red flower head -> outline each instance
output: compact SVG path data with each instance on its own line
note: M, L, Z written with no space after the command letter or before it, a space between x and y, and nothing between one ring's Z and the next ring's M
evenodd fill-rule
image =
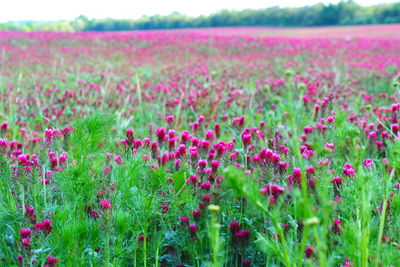
M195 221L199 221L200 219L201 214L201 210L199 209L195 209L197 210L193 210L192 213Z
M109 209L113 206L110 204L110 200L108 199L104 199L100 201L101 208L105 210Z
M182 226L188 226L189 224L190 218L188 217L180 217L180 221Z
M23 238L21 242L21 244L25 247L29 247L31 245L31 241L29 237L25 237L27 238Z
M51 221L48 219L47 219L35 224L33 229L36 230L41 230L46 232L49 233L52 231L53 227L51 224Z
M31 231L31 229L27 228L29 229L22 229L20 230L20 234L21 238L25 238L30 237Z
M239 233L240 228L240 224L236 221L232 221L230 224L230 230L232 234L233 235L235 235L238 231Z
M331 182L333 182L331 183L337 187L340 187L342 185L343 181L341 177L334 177Z
M305 257L308 258L309 258L315 255L312 247L308 246L307 246L305 250Z
M49 256L48 256L47 260L47 264L50 266L56 266L58 262L58 259L52 255L51 255Z
M189 224L189 230L191 237L196 237L197 230L197 226L195 224L191 224L190 226Z
M334 222L332 226L332 230L334 234L339 235L341 233L342 229L342 225L341 221L337 218L336 219L335 217Z

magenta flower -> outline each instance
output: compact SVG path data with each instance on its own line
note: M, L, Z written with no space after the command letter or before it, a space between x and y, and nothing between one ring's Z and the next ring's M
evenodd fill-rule
M94 210L90 212L90 216L95 219L96 219L101 216L100 215L96 210L95 210Z
M36 230L41 230L47 232L45 233L50 233L52 231L53 227L51 224L51 221L48 219L47 219L35 224L33 229Z
M52 255L48 256L47 260L47 264L52 267L52 266L56 266L58 262L58 259Z
M195 238L196 236L197 230L197 226L195 224L191 224L190 226L189 224L189 231L192 238Z
M21 238L25 238L30 237L31 231L31 229L27 228L29 229L24 229L26 228L20 230L20 234Z
M250 231L248 230L242 230L235 233L236 241L237 241L239 245L243 246L247 246L248 243L250 239Z
M373 163L371 159L370 158L366 158L364 161L363 166L364 164L364 167L368 168L373 167Z
M249 267L251 263L250 259L244 259L242 262L242 266L245 267Z
M169 206L166 204L162 204L161 206L163 213L167 213L169 210Z
M210 195L206 195L203 197L203 201L207 203L209 203L211 200L211 196Z
M29 247L31 245L31 241L29 237L25 237L27 238L23 238L21 241L21 244L25 247Z
M180 217L180 222L182 226L188 226L189 224L190 218L188 217Z
M301 169L297 168L296 167L293 171L293 176L292 174L294 182L298 184L299 186L301 183L301 179L302 175L301 173Z
M220 124L219 125L218 123L214 125L214 130L218 139L220 136L221 127Z
M352 177L356 175L355 171L352 165L348 163L346 163L343 168L343 173L347 176L348 176Z
M213 160L211 164L212 168L212 172L215 173L217 172L220 165L220 162L215 160Z
M273 185L269 184L264 187L266 188L261 189L261 193L265 195L266 196L271 195L275 197L273 198L278 198L278 196L283 194L285 189L284 188L277 185L271 184Z
M310 126L305 126L303 129L306 134L311 133L313 132L313 128Z
M341 177L334 177L331 182L336 186L339 187L342 185L343 181Z
M332 151L334 150L335 146L334 144L326 143L325 146L326 148Z
M116 156L113 160L119 165L121 165L122 164L121 159L121 157L120 156Z
M214 136L214 132L211 130L207 130L206 135L206 139L210 141L213 140Z
M240 224L236 221L232 221L230 224L230 230L232 234L233 235L235 235L238 231L239 233L240 228Z
M400 128L398 124L393 124L391 127L393 133L397 136L398 132L399 132Z
M207 182L204 182L200 184L200 187L205 190L209 190L211 188L211 184L208 180Z
M193 210L192 213L195 221L199 221L200 219L201 214L201 210L199 209L195 209L197 210Z
M167 123L169 124L173 124L174 122L174 117L171 115L167 115L166 118Z
M342 225L341 221L337 218L336 219L335 217L334 222L332 226L332 232L337 235L341 234L342 229Z
M111 208L113 206L110 204L110 200L108 199L104 199L100 201L101 208L104 210L107 210Z
M315 255L314 252L313 248L309 246L307 246L305 250L305 257L308 258L309 258Z

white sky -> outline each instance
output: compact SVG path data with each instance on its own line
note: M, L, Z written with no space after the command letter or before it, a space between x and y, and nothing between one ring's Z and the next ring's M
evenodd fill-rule
M154 15L156 14L167 15L175 11L191 16L213 13L222 9L234 9L239 10L247 8L251 8L255 9L273 6L299 6L316 4L320 2L327 3L336 3L340 0L202 0L198 1L194 0L61 0L0 0L0 22L26 20L34 20L49 21L62 19L71 20L82 14L90 18L129 18L133 19L141 17L143 15ZM400 0L356 0L356 2L362 5L368 5L400 1Z

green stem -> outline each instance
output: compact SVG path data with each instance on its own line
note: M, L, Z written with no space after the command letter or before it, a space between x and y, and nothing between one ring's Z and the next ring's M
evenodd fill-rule
M377 246L376 244L377 250L376 261L375 266L378 266L379 264L379 258L381 246L381 241L383 236L383 232L385 223L386 212L387 208L387 204L389 193L389 189L393 175L394 175L394 171L392 171L386 180L385 191L385 196L383 204L382 209L380 220L379 232L377 242Z
M277 230L280 238L280 242L281 242L283 248L282 251L283 260L285 264L285 266L290 267L292 266L289 256L288 251L287 245L284 233L282 228L275 216L274 217L271 213L261 202L257 201L256 200L256 205L271 219L275 229Z
M306 241L308 236L309 230L309 225L307 224L305 224L303 231L302 239L301 240L300 251L298 255L297 265L300 266L302 266L303 259L304 257L304 253L306 245Z
M368 259L369 251L368 253L369 235L369 225L368 206L365 185L365 175L363 175L362 178L360 176L361 182L361 188L360 186L361 192L362 205L361 224L361 266L363 267L367 267L368 265Z

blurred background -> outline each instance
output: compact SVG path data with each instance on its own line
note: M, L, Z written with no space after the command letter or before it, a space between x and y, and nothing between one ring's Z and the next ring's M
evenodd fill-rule
M3 2L0 11L0 29L5 30L39 31L64 31L68 32L85 31L118 31L185 28L266 26L273 27L303 27L349 25L384 24L400 23L400 1L385 1L373 0L344 1L298 0L283 1L251 0L243 1L219 0L187 1L183 0L153 1L116 0L112 1L87 0L83 1L77 0L62 1L42 0L33 1L27 0L16 0Z

